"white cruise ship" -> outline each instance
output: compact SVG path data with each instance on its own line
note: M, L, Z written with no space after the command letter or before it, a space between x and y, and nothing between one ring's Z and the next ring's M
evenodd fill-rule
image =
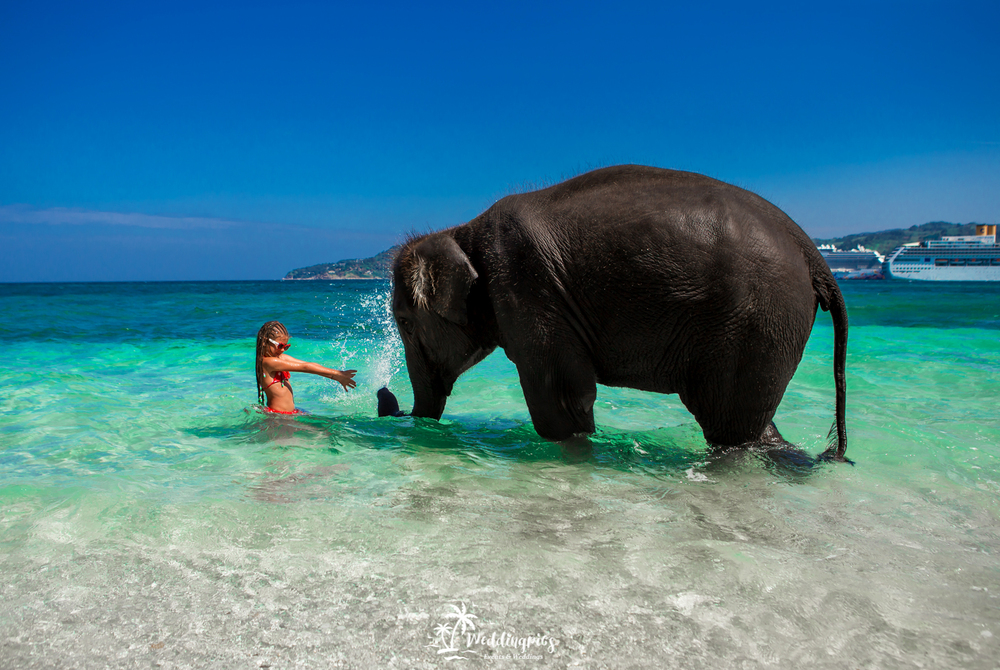
M867 249L860 245L854 250L841 250L831 244L818 246L818 249L834 275L838 279L883 279L883 267L884 257L876 251Z
M884 263L884 272L889 278L937 281L1000 281L1000 246L997 242L997 225L977 225L976 236L956 236L903 245L892 252Z

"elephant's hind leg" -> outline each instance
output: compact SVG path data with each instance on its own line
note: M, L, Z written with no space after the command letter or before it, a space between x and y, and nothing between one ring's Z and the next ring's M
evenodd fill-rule
M754 454L770 466L786 472L800 472L810 469L815 463L815 459L798 447L784 439L772 420L793 370L785 376L753 377L739 377L727 379L730 385L705 389L695 386L702 393L686 393L682 399L695 416L711 449L719 454L738 450Z
M738 359L719 359L695 369L689 376L685 388L680 394L682 401L698 422L708 443L716 447L724 448L783 441L771 421L795 368L777 371L749 372Z

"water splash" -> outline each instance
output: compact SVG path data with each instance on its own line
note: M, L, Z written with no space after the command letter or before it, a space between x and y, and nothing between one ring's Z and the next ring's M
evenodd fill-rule
M388 283L374 290L367 291L356 296L352 312L357 317L350 329L342 330L330 344L333 358L342 369L358 369L357 386L345 401L339 397L336 401L358 411L369 412L373 410L375 401L374 395L379 388L400 382L401 373L405 366L403 347L391 310L392 288ZM345 306L338 302L329 306L330 311L341 315Z

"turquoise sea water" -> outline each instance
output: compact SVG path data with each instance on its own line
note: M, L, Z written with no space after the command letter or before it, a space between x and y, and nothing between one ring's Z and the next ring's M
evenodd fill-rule
M389 286L378 283L207 283L0 285L2 359L0 369L0 667L359 667L994 668L1000 653L1000 288L989 284L843 283L851 321L848 367L849 454L857 466L827 465L806 474L778 471L753 457L712 458L678 398L601 387L592 453L566 452L534 434L513 367L499 351L459 380L442 421L375 418L375 390L387 382L406 409L412 402L400 344L388 313ZM334 381L294 374L297 404L312 414L294 418L267 416L255 410L254 337L259 324L276 317L290 327L294 357L358 371L359 388L346 395ZM833 416L832 333L829 316L821 312L802 363L775 418L783 435L813 454L822 451Z

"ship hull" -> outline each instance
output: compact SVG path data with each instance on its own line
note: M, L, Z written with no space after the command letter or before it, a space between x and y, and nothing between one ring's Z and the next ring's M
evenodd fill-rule
M892 263L886 263L886 276L893 279L917 280L922 281L1000 281L1000 267L989 266L983 267L931 267L911 269L894 268Z
M836 270L832 271L834 276L837 280L881 280L886 279L881 268L873 268L875 269L851 270Z

